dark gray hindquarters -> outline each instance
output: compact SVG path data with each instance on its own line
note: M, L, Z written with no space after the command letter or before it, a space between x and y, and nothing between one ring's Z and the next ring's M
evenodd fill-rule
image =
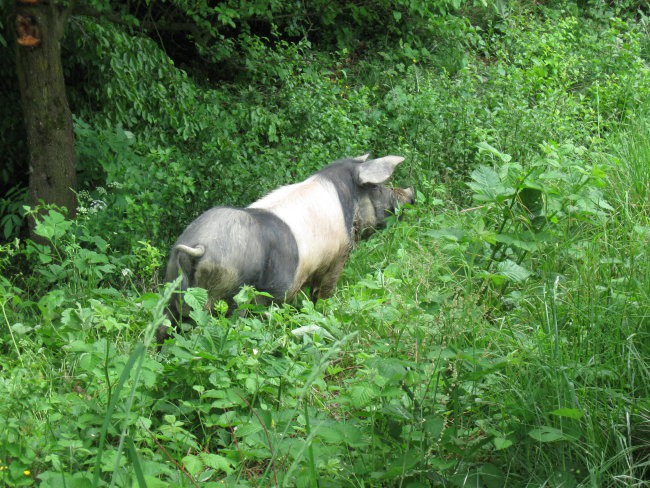
M184 244L192 247L203 246L206 252L193 263L189 286L198 286L218 291L214 299L231 299L243 285L251 285L258 289L269 293L279 300L284 299L284 294L292 287L298 263L298 250L296 241L288 225L274 214L262 209L242 209L226 207L219 207L207 211L191 224L181 236L176 244ZM224 272L229 276L219 276Z
M267 292L280 301L284 300L288 291L293 288L299 257L296 240L287 224L275 215L263 209L243 209L227 207L216 207L205 212L189 225L174 245L168 266L166 280L172 281L183 271L182 290L195 286L205 288L209 291L210 305L221 298L232 305L232 299L243 285L250 285L261 291ZM176 248L180 245L196 248L201 247L206 251L199 257L191 257ZM174 319L179 320L182 298L175 296L172 306ZM166 338L166 330L158 334L160 342Z
M264 209L242 209L249 214L256 224L255 228L257 241L260 248L259 256L260 260L257 266L251 259L247 263L247 272L243 276L241 284L250 284L260 291L266 291L279 301L283 301L289 298L286 294L294 288L295 278L299 262L299 254L296 240L289 226L282 220L274 214Z

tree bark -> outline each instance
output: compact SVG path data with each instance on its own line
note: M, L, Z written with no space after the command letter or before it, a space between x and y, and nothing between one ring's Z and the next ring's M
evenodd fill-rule
M30 172L29 191L30 205L35 206L42 202L68 208L68 217L74 217L76 210L76 197L74 192L76 185L74 136L71 113L67 101L62 67L60 42L63 36L68 11L59 7L54 0L43 2L36 0L18 0L16 4L15 22L17 50L16 63L28 143ZM30 222L30 232L33 236L34 222Z

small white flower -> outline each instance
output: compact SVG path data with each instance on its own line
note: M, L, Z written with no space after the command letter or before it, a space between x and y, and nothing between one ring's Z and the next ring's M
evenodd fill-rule
M122 276L126 277L127 276L133 273L132 272L129 268L125 268L121 270Z
M259 353L258 349L254 348L253 347L252 353L253 351L253 355L257 355Z
M95 213L102 210L107 206L105 202L101 200L93 200L91 203L90 207L92 207L90 209L92 213Z

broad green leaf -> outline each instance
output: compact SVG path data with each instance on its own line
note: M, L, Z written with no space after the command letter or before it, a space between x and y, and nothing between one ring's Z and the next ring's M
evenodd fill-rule
M552 442L563 440L572 440L572 438L568 436L563 432L556 428L548 426L544 426L539 428L533 429L527 433L533 439L543 443Z
M290 332L297 337L312 336L317 336L323 338L332 340L335 339L327 330L322 327L315 324L311 324L303 326L294 329Z
M443 417L437 416L433 416L427 418L424 423L423 428L425 432L430 435L432 439L437 440L442 432L444 428L445 421Z
M492 200L497 193L504 188L498 175L492 168L485 166L480 166L470 174L472 181L468 183L469 187L477 193L473 197L480 201Z
M16 323L11 326L11 329L15 334L20 335L24 335L33 330L33 327L31 327L27 326L22 323Z
M314 428L315 434L329 444L344 444L354 448L367 447L368 443L364 438L362 430L352 423L346 422L342 423L334 422L328 422L325 424L321 424Z
M495 437L493 440L496 449L499 450L507 449L509 447L513 444L513 442L507 439L499 437Z
M201 310L206 305L208 298L207 290L200 288L188 288L184 295L184 299L187 304L194 310Z
M252 421L247 424L237 427L236 434L241 438L254 434L263 430L263 426L257 421Z
M233 471L232 462L226 458L222 456L216 454L208 453L200 453L199 456L204 465L219 471L229 474Z
M499 263L496 268L498 274L507 278L511 281L516 282L520 282L524 281L529 277L531 273L527 270L513 261L509 260L504 261Z
M139 297L136 301L137 303L141 303L143 307L147 310L153 310L157 304L160 299L160 295L156 293L145 293Z
M361 429L350 423L346 423L339 426L339 428L343 431L344 435L344 442L349 446L355 448L362 448L367 447L370 443L368 439L364 437L363 432Z
M166 488L170 486L168 482L159 479L153 476L149 475L144 475L144 479L147 488ZM132 488L142 488L142 486L137 483L137 480L134 480L133 483Z
M197 456L193 455L189 455L182 458L182 463L189 473L196 477L202 472L204 468L204 464L201 459Z
M510 162L512 158L510 155L503 153L486 142L484 141L477 144L479 152L488 152L496 156L500 159L505 163Z
M389 380L400 380L406 375L407 371L402 361L396 358L374 358L367 361L368 366L376 370L379 375Z
M388 417L396 418L400 420L400 421L405 420L409 421L413 419L411 411L402 405L395 403L390 403L385 405L382 409L382 413ZM389 397L397 398L404 392L400 389L395 387L391 389L392 393ZM385 399L387 397L387 393L385 389L382 393L382 395Z
M548 412L552 415L560 417L565 417L575 419L579 419L584 416L584 412L578 409L572 408L560 408L550 412Z
M353 386L350 392L350 398L354 407L361 408L365 406L377 397L379 394L375 386L369 383L364 383Z
M597 198L596 201L597 206L601 208L602 209L609 211L615 211L614 207L609 204L606 199L602 198Z
M427 235L436 239L440 238L445 239L452 241L457 242L464 240L468 236L467 231L462 229L452 228L443 229L428 231Z
M506 485L506 478L499 468L492 464L487 463L478 468L478 473L480 474L480 478L481 484L487 488L501 488ZM468 484L467 486L472 486Z
M522 233L514 235L504 234L499 234L495 235L495 241L522 249L530 252L534 252L539 248L538 244L534 238L532 233Z
M203 309L194 309L189 313L190 318L194 321L197 326L205 326L209 324L211 320L211 314L207 310Z
M333 425L331 426L321 426L315 429L316 435L321 438L326 442L330 444L343 444L345 440L345 434L337 426Z
M46 238L49 240L55 240L63 236L69 229L72 225L72 221L66 221L64 216L60 213L51 209L47 215L43 216L42 221L38 222L33 231L38 235Z
M45 488L90 488L94 486L92 480L91 475L86 473L79 473L71 474L60 472L46 471L38 476L40 481L39 486ZM28 486L26 484L22 486Z
M438 471L444 471L456 465L456 461L433 457L428 459L427 460L428 464L433 468Z

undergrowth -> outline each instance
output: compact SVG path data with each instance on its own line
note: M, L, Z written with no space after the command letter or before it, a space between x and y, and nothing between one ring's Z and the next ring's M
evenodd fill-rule
M175 97L152 95L150 111L167 115L128 123L139 91L123 95L122 105L77 114L78 155L87 189L78 196L82 206L75 221L59 209L25 209L10 195L1 202L11 215L0 222L8 239L0 250L0 481L7 486L482 486L645 486L650 476L650 328L649 126L647 53L637 24L616 18L590 19L550 9L532 19L516 11L502 12L499 24L483 25L462 66L434 62L448 54L405 47L362 59L349 60L349 53L316 54L305 45L249 46L260 53L249 65L258 84L204 88L180 73L169 82L184 87ZM298 180L337 156L362 154L370 147L376 155L401 154L409 158L396 182L416 185L419 199L352 252L334 298L313 305L304 295L291 304L258 308L248 287L236 297L242 316L227 317L222 303L208 314L205 290L192 289L186 298L195 326L186 325L160 350L152 344L153 332L161 322L172 289L158 278L170 242L193 216L213 204L245 204L276 185ZM39 242L19 240L11 232L25 213L36 216ZM120 34L86 30L84 42L109 35L118 50L136 53ZM139 76L138 65L126 65L123 76ZM178 107L197 116L185 126ZM100 72L115 59L93 59ZM110 70L98 80L110 86Z

